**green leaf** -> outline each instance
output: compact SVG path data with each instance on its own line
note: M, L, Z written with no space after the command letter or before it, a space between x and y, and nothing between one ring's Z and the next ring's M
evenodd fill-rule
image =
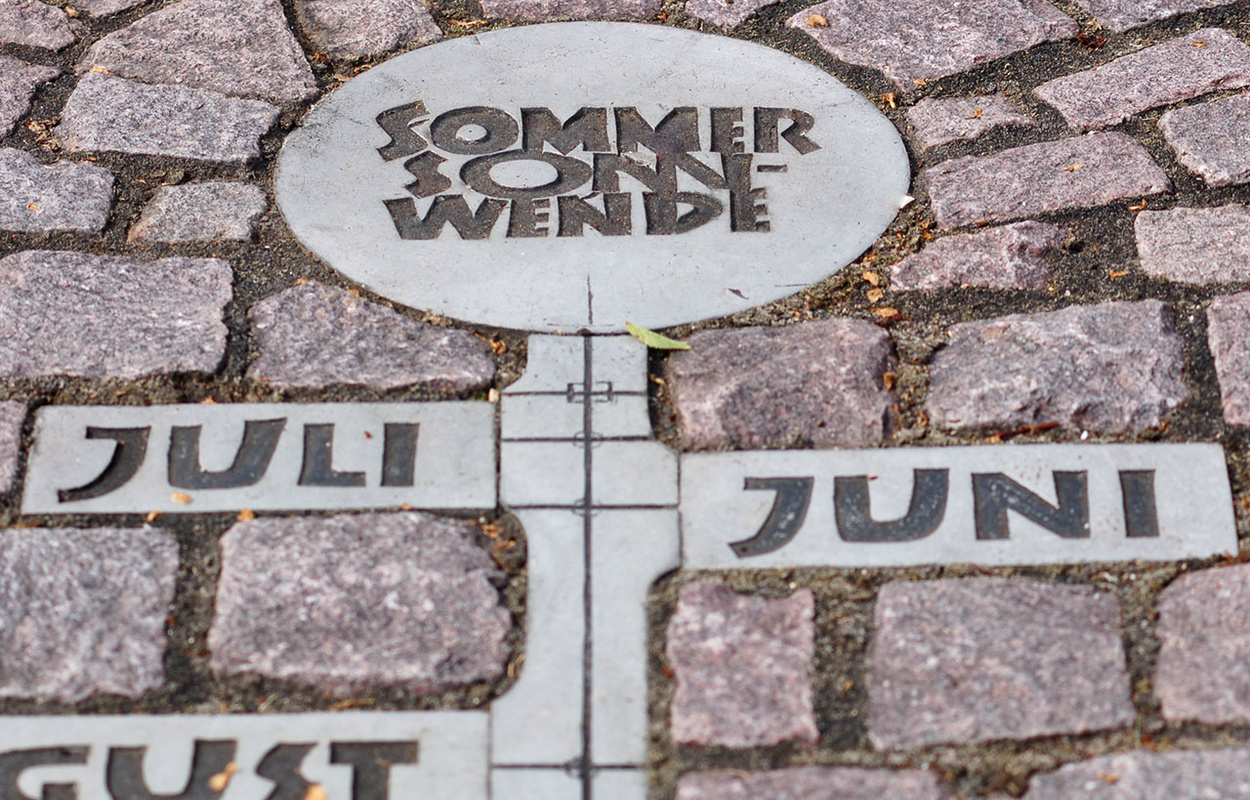
M690 350L690 344L672 339L655 332L626 321L626 328L629 333L649 348L665 350Z

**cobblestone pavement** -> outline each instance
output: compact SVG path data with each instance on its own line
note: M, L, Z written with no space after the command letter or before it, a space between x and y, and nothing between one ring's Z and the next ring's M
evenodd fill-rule
M597 780L595 797L718 798L1250 798L1250 549L1250 60L1250 5L1224 0L783 0L345 0L0 0L0 581L0 735L26 715L498 709L494 749L523 760L564 746L526 733L545 696L512 690L528 674L556 707L561 624L604 626L554 575L587 563L604 587L662 573L642 608L609 608L638 627L585 663L638 729L594 731L606 750L647 771L517 779L515 797L563 798ZM909 143L915 199L872 248L844 270L775 304L665 331L695 347L674 356L651 352L645 387L640 353L611 340L527 336L396 305L346 281L296 243L273 202L272 176L279 147L318 98L395 53L497 28L570 19L631 20L730 35L767 44L819 65L873 101ZM676 481L675 451L1025 444L1213 442L1228 461L1241 554L1219 559L1013 567L685 571L659 531L675 525ZM468 516L391 509L378 516L269 512L36 515L19 511L39 407L143 405L477 400L501 404L501 506ZM618 494L590 497L549 477L591 431L551 399L599 367L611 377L594 475ZM586 371L568 380L540 371L566 345ZM596 556L576 550L592 515L603 545ZM613 674L616 654L639 667L638 674ZM592 379L578 402L592 408L601 391ZM334 763L365 763L345 747Z

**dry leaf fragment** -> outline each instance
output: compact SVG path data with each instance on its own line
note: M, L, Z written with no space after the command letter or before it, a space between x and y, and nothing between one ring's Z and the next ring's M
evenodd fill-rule
M896 307L890 307L871 308L871 312L883 321L895 320L900 318L901 314Z
M238 768L236 763L232 761L227 765L223 771L212 776L208 782L209 788L213 791L219 793L223 792L229 784L231 779Z
M67 6L65 10L66 15L71 18L80 18L80 13L77 9L73 7Z
M201 404L209 405L216 404L215 398L210 397L205 397L201 402Z
M236 519L240 522L247 522L255 520L256 516L255 512L248 508L244 508L239 511Z
M866 295L868 300L873 303L879 302L884 296L884 291L878 288L875 288L868 291Z
M307 284L311 282L306 278L300 278L295 281L294 285L299 286Z
M492 351L496 355L502 355L508 351L508 346L506 342L496 339L492 339L488 341Z
M892 109L897 108L896 101L896 93L892 92L888 92L881 95L882 102L888 105Z
M1192 43L1193 47L1199 48L1208 46L1208 41L1196 41Z
M1114 280L1119 279L1126 276L1130 274L1129 270L1118 271L1116 270L1111 270L1109 273L1110 278Z
M29 210L37 212L42 210L37 204L33 203L29 203L27 207Z
M1140 203L1136 205L1132 205L1128 206L1128 210L1135 211L1139 211L1147 208L1148 206L1147 201L1143 199Z
M148 513L145 518L145 522L150 523L154 521L159 517L163 515L163 512L154 510Z
M311 784L305 794L304 800L326 800L327 796L325 790L318 784Z
M172 492L170 497L172 502L183 504L190 504L193 500L192 496L186 493L176 491Z
M873 272L867 271L863 271L861 276L864 281L875 287L880 285L880 276Z
M498 403L500 398L500 394L498 389L492 387L488 391L488 402L493 403Z
M1075 37L1078 43L1090 49L1098 49L1104 46L1107 42L1106 37L1094 34L1079 34Z
M1114 784L1120 782L1120 775L1113 773L1098 773L1097 775L1098 779L1108 784Z
M888 371L883 374L883 386L888 391L892 390L895 384L896 378L896 373Z
M479 19L473 20L449 20L450 23L455 26L469 29L483 26L488 24L487 20Z
M982 108L976 107L973 112L969 119L979 119L983 117L984 112Z
M1079 163L1063 168L1063 171L1068 172L1074 172L1084 168L1085 165L1083 163Z
M928 81L925 79L914 79L914 83L919 86L924 87L928 87Z
M824 28L830 26L827 20L823 15L817 14L811 14L805 20L807 25L811 27L820 27Z

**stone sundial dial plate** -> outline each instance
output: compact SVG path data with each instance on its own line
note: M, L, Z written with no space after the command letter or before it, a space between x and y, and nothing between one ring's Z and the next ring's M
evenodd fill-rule
M534 331L620 331L626 321L657 328L732 313L788 295L835 272L863 252L894 218L911 180L906 151L894 127L864 98L818 68L778 51L744 41L663 27L623 23L565 23L504 30L458 39L399 56L355 78L322 101L288 139L278 161L274 193L296 237L343 275L389 298L465 320Z

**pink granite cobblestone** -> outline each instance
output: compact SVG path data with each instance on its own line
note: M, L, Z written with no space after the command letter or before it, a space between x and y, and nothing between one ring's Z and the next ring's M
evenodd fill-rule
M1071 235L1064 228L1033 221L1026 221L975 233L950 235L932 242L919 252L905 258L892 267L890 288L901 291L939 289L955 286L971 286L1011 289L1045 289L1053 271L1049 260Z
M1250 324L1250 291L1218 297L1212 301L1207 311L1208 335L1209 348L1213 356L1220 390L1224 421L1234 425L1250 425Z
M1177 208L1160 211L1142 210L1135 219L1135 236L1142 268L1150 277L1189 284L1202 285L1250 280L1250 208L1242 205L1229 205L1215 208Z
M925 98L907 111L907 120L914 140L921 151L958 141L974 140L993 130L1006 127L1029 128L1038 126L1036 120L1024 114L1001 95L982 96L939 99Z
M677 800L834 800L941 800L945 795L935 773L922 770L895 770L846 767L796 767L765 772L733 771L700 772L683 775L678 781Z
M1237 185L1250 182L1250 147L1246 146L1245 131L1250 128L1250 93L1242 93L1226 98L1168 111L1160 117L1159 128L1181 164L1198 175L1211 187Z

